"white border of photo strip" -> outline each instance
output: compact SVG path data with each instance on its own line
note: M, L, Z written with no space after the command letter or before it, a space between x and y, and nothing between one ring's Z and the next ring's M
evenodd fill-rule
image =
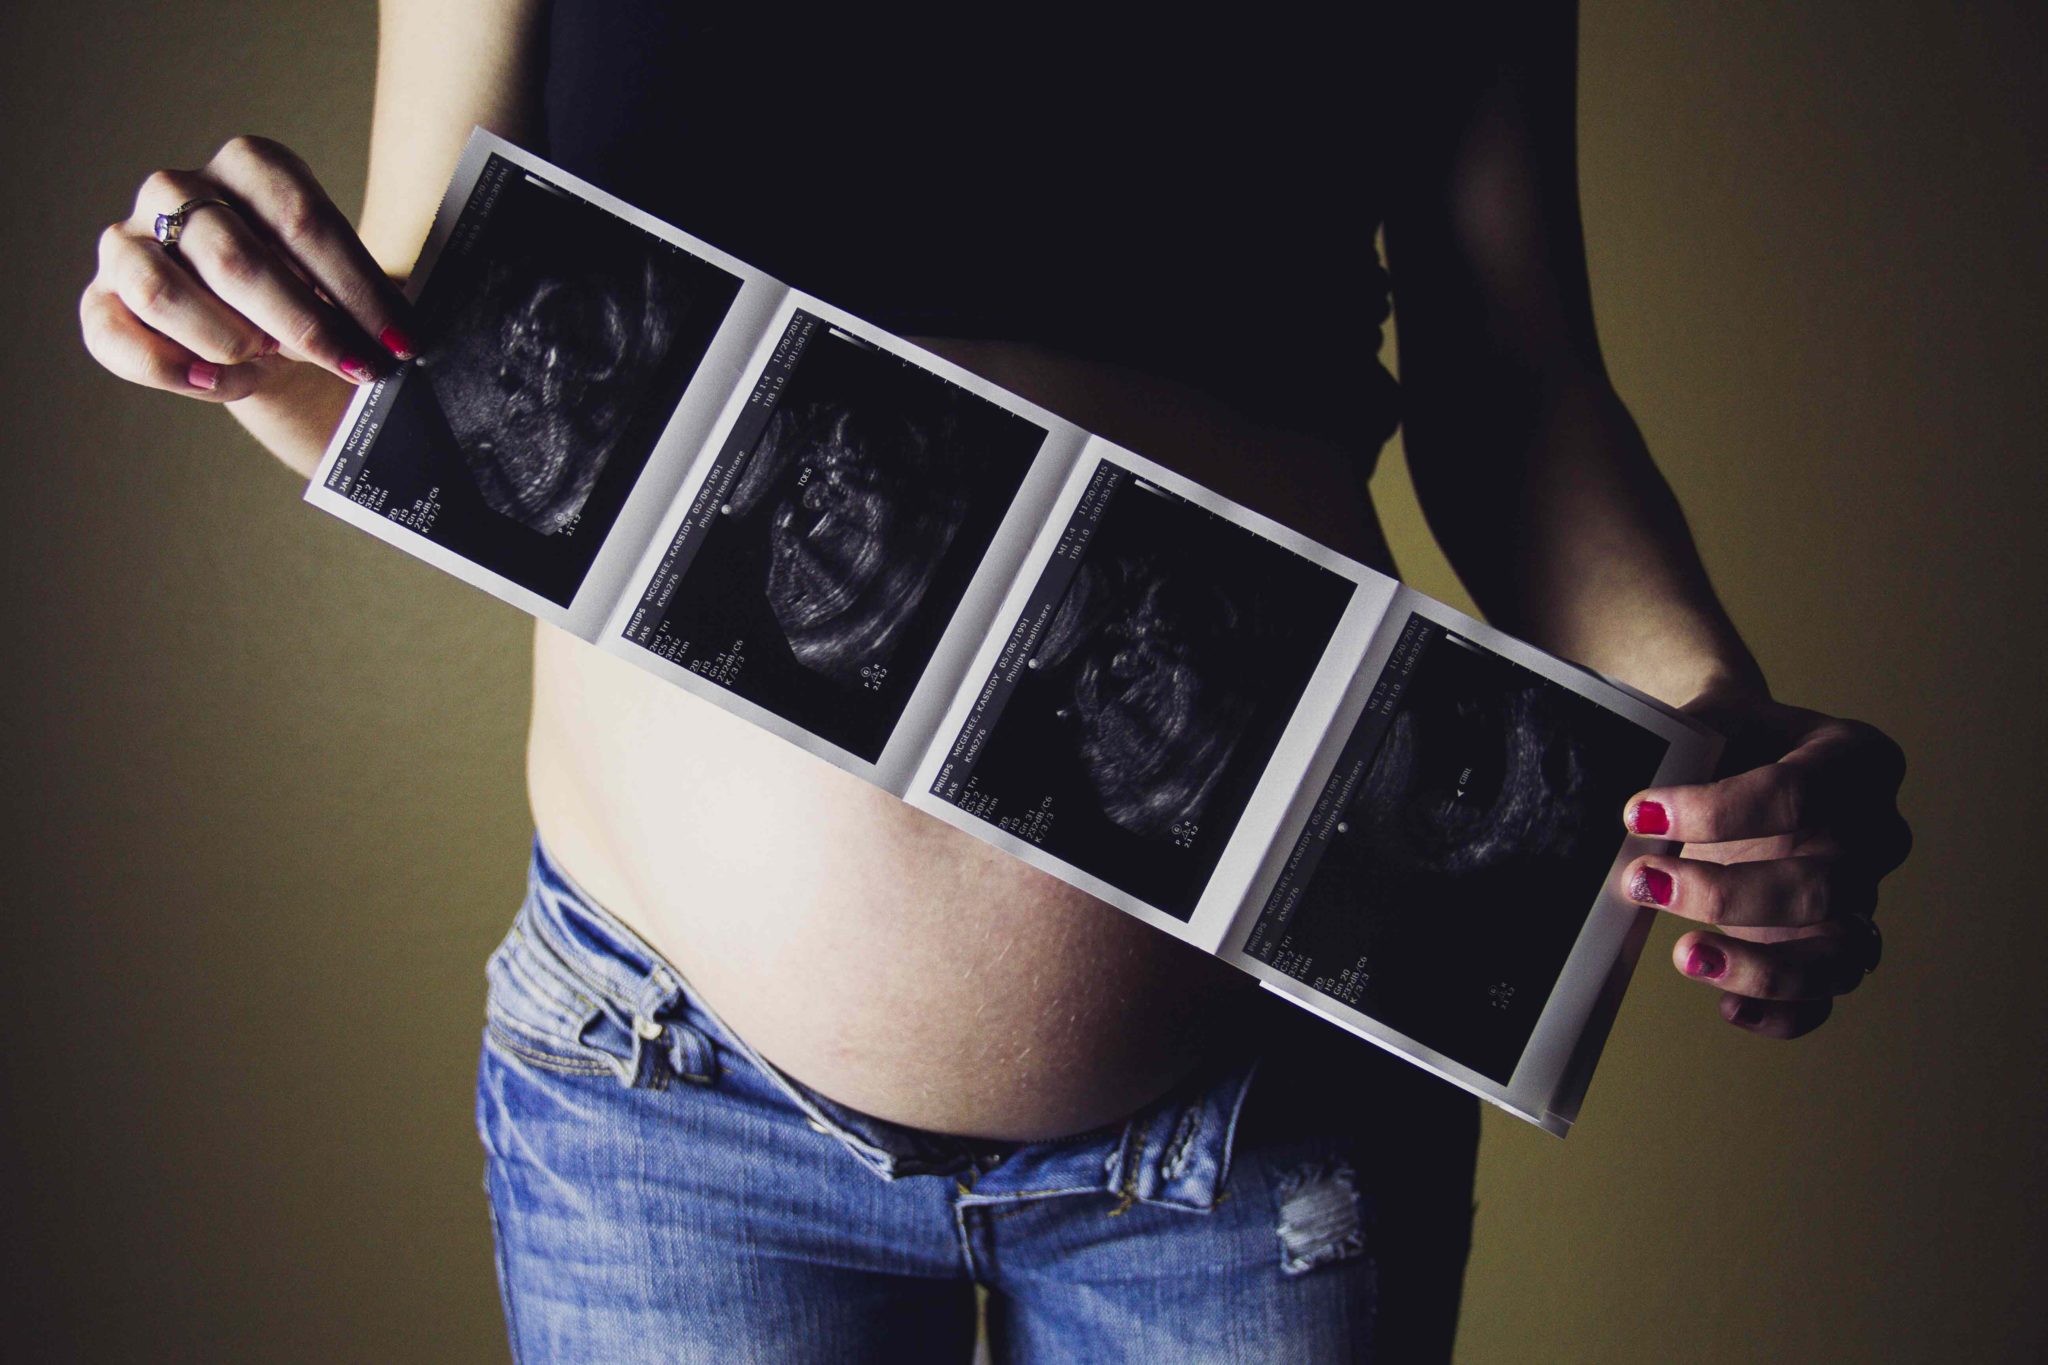
M1621 895L1618 870L1641 853L1675 851L1671 841L1625 838L1508 1083L1496 1082L1255 959L1243 947L1412 611L1665 738L1670 744L1652 785L1703 780L1719 755L1720 737L1634 689L1560 660L1450 608L826 303L809 297L479 128L464 149L408 289L416 297L493 155L733 274L742 287L570 605L562 607L324 486L336 459L378 435L354 429L376 386L358 390L306 493L306 500L396 547L905 799L908 803L1250 973L1267 989L1560 1137L1570 1129L1654 915ZM1097 467L1107 460L1352 582L1354 590L1188 920L1176 918L933 795L931 787ZM877 761L871 763L625 638L633 615L793 315L798 311L934 373L1045 430L1045 439Z

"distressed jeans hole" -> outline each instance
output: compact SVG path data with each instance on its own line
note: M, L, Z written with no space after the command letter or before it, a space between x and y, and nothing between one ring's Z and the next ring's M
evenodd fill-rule
M1327 1164L1313 1163L1288 1172L1278 1181L1278 1233L1282 1251L1281 1265L1285 1274L1300 1275L1318 1266L1355 1257L1364 1253L1364 1228L1353 1168L1341 1161Z

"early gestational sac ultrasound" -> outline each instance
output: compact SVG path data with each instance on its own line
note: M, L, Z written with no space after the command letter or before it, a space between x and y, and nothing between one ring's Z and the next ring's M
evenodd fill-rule
M1350 596L1349 581L1249 530L1105 462L1067 530L1067 544L1085 544L1077 559L1058 555L1042 577L1012 639L1029 656L992 695L982 744L956 743L956 758L934 787L940 797L1176 917L1190 917Z
M1470 876L1515 858L1567 860L1575 856L1591 830L1586 792L1593 776L1584 739L1570 732L1563 691L1532 676L1528 685L1490 696L1450 695L1416 697L1393 717L1375 762L1347 818L1373 857L1395 865L1451 876Z
M537 274L506 262L493 262L480 287L453 319L446 343L429 351L420 362L481 495L489 508L543 535L563 530L577 519L673 342L684 300L681 283L644 258L558 262Z
M628 634L633 641L871 763L880 756L1045 437L1044 430L931 372L798 311L736 423Z
M329 485L346 478L344 492L482 567L560 606L571 603L740 289L737 277L585 200L571 196L495 155L481 173L417 302L426 346L420 358L373 394L356 427L377 433L358 473L338 461Z
M1297 870L1275 890L1246 947L1252 955L1500 1082L1510 1077L1624 838L1618 815L1626 796L1653 780L1667 741L1555 683L1415 615L1380 680L1378 699L1351 737L1291 865Z

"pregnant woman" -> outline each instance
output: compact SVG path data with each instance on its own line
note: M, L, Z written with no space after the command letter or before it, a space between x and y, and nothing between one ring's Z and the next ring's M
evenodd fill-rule
M1707 926L1678 939L1674 965L1712 994L1723 1023L1779 1040L1811 1031L1874 962L1876 882L1905 855L1898 748L1873 728L1778 702L1707 583L1681 513L1605 373L1590 312L1574 170L1574 19L1567 5L1478 6L1450 26L1394 6L1355 7L1328 29L1130 25L910 23L843 6L830 18L625 0L395 0L384 8L367 196L358 230L287 147L236 137L202 168L149 175L125 220L106 230L81 313L88 348L116 376L225 409L282 462L309 474L356 387L403 358L461 367L410 319L400 287L470 126L480 123L742 258L1354 557L1393 572L1366 489L1376 451L1398 422L1428 518L1481 607L1500 626L1694 713L1734 738L1720 781L1638 793L1612 819L1686 846L1630 869L1631 895ZM526 1362L966 1360L983 1291L992 1352L1004 1360L1416 1360L1448 1355L1467 1244L1477 1120L1471 1099L1252 989L1251 979L546 625L536 632L529 779L537 835L527 901L493 962L477 1107L513 1350ZM574 497L523 456L500 501L537 525L567 520ZM602 311L566 297L536 304L535 329L602 327ZM1376 359L1390 302L1399 319L1399 389Z

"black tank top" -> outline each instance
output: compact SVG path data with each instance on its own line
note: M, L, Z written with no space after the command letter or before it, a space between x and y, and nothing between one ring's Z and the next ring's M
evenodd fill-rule
M899 333L1025 340L1187 381L1262 421L1334 437L1370 457L1396 425L1394 382L1377 361L1388 286L1375 251L1379 65L1357 19L1337 28L1102 19L1060 27L1031 18L893 17L888 7L840 6L821 11L630 0L555 0L547 40L544 152L567 169L799 288Z

